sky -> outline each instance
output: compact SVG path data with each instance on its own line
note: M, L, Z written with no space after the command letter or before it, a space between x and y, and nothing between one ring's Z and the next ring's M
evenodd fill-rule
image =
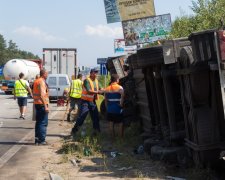
M93 67L97 64L97 58L101 58L115 56L113 46L114 39L119 38L123 38L123 35L121 23L107 24L103 0L37 0L0 0L0 32L4 37L6 41L13 40L21 50L26 50L38 55L42 58L42 48L77 48L78 65L81 66L81 65ZM192 11L190 10L191 0L154 0L156 13L157 15L170 13L173 20L182 14L192 14Z

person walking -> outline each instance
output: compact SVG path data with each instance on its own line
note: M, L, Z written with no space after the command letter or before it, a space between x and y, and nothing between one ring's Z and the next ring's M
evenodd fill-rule
M36 80L35 80L33 88L33 95L36 113L35 135L35 144L38 145L47 145L46 140L47 127L48 123L49 104L49 92L48 87L46 83L46 81L48 74L46 70L41 70L40 73L40 78Z
M72 111L76 109L78 113L78 108L80 103L80 99L82 94L82 84L83 86L82 78L82 74L78 74L78 76L76 80L72 80L72 82L69 93L70 108L67 116L67 121L70 122L70 115Z
M14 98L16 101L16 97L18 102L20 113L20 117L18 118L23 119L25 119L25 114L27 106L28 91L30 94L32 98L32 92L29 86L29 85L28 81L24 80L24 74L21 72L19 75L19 80L16 80L14 87Z
M107 87L106 87L104 91L105 95L105 103L107 111L107 113L106 117L109 122L110 133L113 139L115 135L114 126L117 122L119 126L119 136L122 137L123 137L123 120L122 109L124 98L124 92L123 87L118 84L119 82L119 76L115 74L114 73L111 77L110 85Z
M93 123L93 130L94 128L93 135L94 135L98 132L100 132L99 117L96 101L98 98L98 94L102 93L101 92L99 89L99 84L97 78L98 70L96 69L91 69L90 73L90 77L84 80L81 98L79 113L74 126L72 129L71 134L74 138L76 134L76 133L82 125L88 114L90 111L90 115Z

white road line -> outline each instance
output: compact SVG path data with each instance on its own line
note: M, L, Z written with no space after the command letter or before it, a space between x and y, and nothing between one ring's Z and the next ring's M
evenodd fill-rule
M5 154L0 157L0 170L16 153L25 145L19 145L21 143L23 143L29 138L33 135L34 130L30 130L32 131L29 131L27 135L26 135L19 141L18 142L19 144L17 145L12 146ZM62 107L58 107L54 112L50 114L49 119L53 118L53 117L59 112L57 111L62 109Z
M1 120L0 124L0 128L3 127L3 122Z

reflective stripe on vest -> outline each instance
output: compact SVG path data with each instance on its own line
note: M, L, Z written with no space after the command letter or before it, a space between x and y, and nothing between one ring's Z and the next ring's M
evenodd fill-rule
M71 88L70 97L77 98L81 98L82 90L82 81L79 79L75 80L73 80L72 83Z
M92 102L93 101L94 101L95 96L94 94L90 94L86 89L83 84L83 87L81 99ZM87 78L87 80L89 83L91 90L94 91L94 86L93 81L89 78ZM96 85L97 91L99 90L98 81L99 80L95 79L95 83ZM98 99L98 95L96 95L96 100Z
M43 83L44 79L42 78L40 78L34 81L33 90L33 94L34 104L43 104L43 102L41 100L41 92L40 85L42 81ZM48 91L47 84L45 87L47 92L44 93L44 102L45 104L49 104Z
M15 93L14 91L16 97L26 97L28 93L26 89L24 88L27 86L25 81L21 79L20 82L18 79L15 83L15 91L14 89Z
M106 87L105 92L105 96L107 100L107 112L110 113L117 114L121 114L122 110L122 109L120 105L121 98L121 94L120 92L122 88L121 86L116 83L112 83L110 86Z
M120 102L121 99L106 99L110 102Z

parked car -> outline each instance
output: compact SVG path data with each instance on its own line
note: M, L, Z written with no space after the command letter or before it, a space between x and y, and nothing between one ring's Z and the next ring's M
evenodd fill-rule
M69 78L67 74L49 74L49 75L46 81L48 85L49 89L49 97L50 101L55 100L56 100L61 97L63 97L63 93L65 88L69 88L70 86L70 82Z

